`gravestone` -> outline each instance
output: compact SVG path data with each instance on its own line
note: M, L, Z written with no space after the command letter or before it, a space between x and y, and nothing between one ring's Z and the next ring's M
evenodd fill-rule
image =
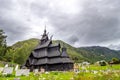
M43 69L42 67L40 70L41 73L44 73L45 71L44 67Z
M94 74L97 74L99 72L97 71L93 71Z
M14 80L20 80L20 78L14 78Z
M17 71L19 66L17 65L16 64L15 71Z
M36 74L40 71L38 69L34 69L34 73Z
M8 66L8 64L6 64L5 67L6 69Z
M28 69L24 69L24 71L23 75L28 76L30 72L30 70Z
M5 67L3 70L3 74L2 72L3 75L12 74L13 70L13 67Z
M35 74L36 73L40 71L38 69L34 69Z
M74 72L78 72L79 70L79 66L76 62L74 65Z
M83 69L81 70L86 70L86 67L84 66L80 67Z
M16 70L16 74L14 75L18 76L22 76L23 74L23 70Z
M28 69L21 69L17 70L15 75L18 76L22 76L23 75L28 76L30 72L30 70Z

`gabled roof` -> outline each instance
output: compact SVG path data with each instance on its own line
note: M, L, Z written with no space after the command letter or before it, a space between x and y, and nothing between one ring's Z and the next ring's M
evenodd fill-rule
M61 56L64 57L69 57L67 53L65 52L66 51L62 52Z
M57 44L50 44L49 47L59 47L60 48L61 47L59 43L55 43Z
M41 65L48 64L52 64L65 63L72 63L72 61L68 58L55 57L53 58L47 58L37 59L33 59L32 61L32 65Z
M45 51L41 51L41 50L38 52L33 51L32 54L34 58L39 58L46 57L47 56L47 52Z
M67 50L64 46L62 49L62 54L61 55L62 57L66 57L69 58L68 53L67 55Z
M38 45L35 49L35 50L38 49L48 47L51 42L51 40L48 40L47 42L41 45Z
M38 58L49 57L54 57L62 55L61 54L59 50L58 51L57 47L51 47L46 50L44 50L32 51L32 54L34 58Z
M61 59L62 63L73 63L73 61L68 58L62 57Z

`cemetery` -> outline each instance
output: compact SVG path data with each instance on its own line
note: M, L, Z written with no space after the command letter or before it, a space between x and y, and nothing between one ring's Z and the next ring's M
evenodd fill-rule
M115 65L109 66L111 65L102 66L92 65L94 64L87 66L89 65L85 66L87 65L81 65L81 63L78 64L78 63L75 64L78 66L78 70L74 70L74 69L70 71L49 71L51 72L45 71L38 71L38 69L36 69L32 72L31 73L29 69L21 69L16 67L19 65L17 65L14 67L1 67L0 70L1 70L0 75L0 80L119 80L120 78L120 65Z

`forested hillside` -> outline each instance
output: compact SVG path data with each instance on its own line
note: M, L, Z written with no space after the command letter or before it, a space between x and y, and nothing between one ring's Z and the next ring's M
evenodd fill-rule
M80 54L84 57L88 58L90 62L96 62L98 60L104 60L109 61L113 58L117 58L120 59L120 51L112 50L108 48L104 47L96 46L92 46L90 47L83 47L77 48L77 50L79 53Z
M103 59L108 61L112 59L113 57L120 58L120 54L119 51L111 50L109 48L96 46L90 47L85 47L77 48L73 47L70 45L64 42L59 40L56 40L52 42L55 43L60 43L62 48L63 46L67 48L67 51L71 59L75 62L77 62L88 61L92 63L97 61L99 60L103 60ZM23 41L20 41L16 43L12 46L9 47L6 54L5 55L5 61L12 62L20 64L24 64L24 63L31 52L34 48L38 45L39 41L38 39L33 39L35 38Z

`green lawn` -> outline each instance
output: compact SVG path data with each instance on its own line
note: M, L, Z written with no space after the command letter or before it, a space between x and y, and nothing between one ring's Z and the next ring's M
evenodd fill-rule
M78 72L72 72L74 71L68 72L60 72L56 71L56 72L40 73L36 74L32 73L31 72L29 76L27 76L15 77L14 74L6 77L1 75L0 78L0 80L14 80L16 78L20 78L20 80L120 80L120 65L116 65L108 66L110 65L104 66L100 66L90 65L90 66L83 69L80 67L80 71Z

